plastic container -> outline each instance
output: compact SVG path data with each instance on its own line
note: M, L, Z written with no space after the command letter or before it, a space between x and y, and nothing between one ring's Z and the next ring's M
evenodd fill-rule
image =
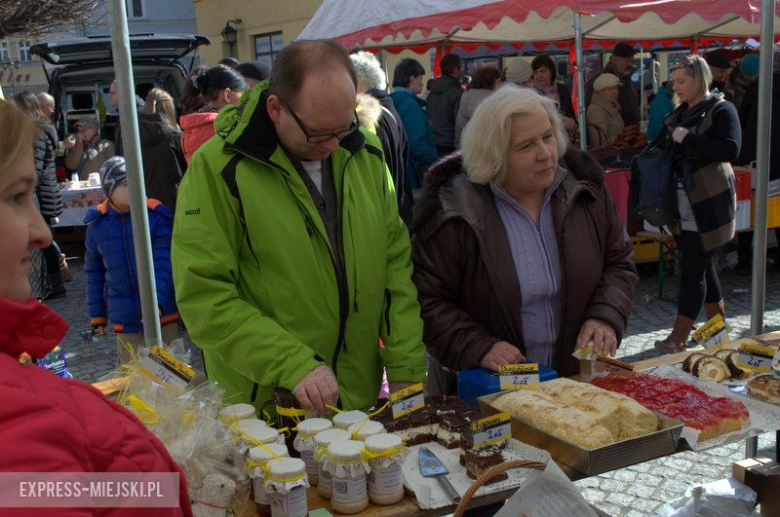
M368 495L371 503L378 505L392 505L403 499L405 494L403 482L404 478L402 467L404 459L408 451L404 446L400 437L394 434L377 434L366 438L365 447L368 454L370 468L367 484Z
M314 458L318 465L318 482L317 487L319 495L326 499L330 499L332 488L332 481L330 473L325 469L322 461L328 446L332 443L339 441L346 441L350 439L348 431L341 429L328 429L317 434L314 438L315 447L314 452Z
M306 466L302 459L295 458L283 458L269 460L266 467L267 471L263 484L271 503L271 517L304 517L308 515L307 491L309 485L306 474Z
M387 433L382 423L366 420L360 423L352 424L349 428L349 432L353 440L363 441L368 437L374 435Z
M229 424L254 417L256 417L255 407L253 405L244 403L239 403L222 408L218 413L219 419Z
M300 458L305 462L310 485L315 486L318 484L319 476L319 467L317 462L314 458L314 453L315 445L314 438L318 433L332 428L332 421L322 418L313 418L304 420L297 425L297 435L293 443L294 449L300 454Z
M271 516L271 504L270 499L263 486L264 472L264 468L267 462L272 459L290 457L286 445L278 444L270 444L270 445L254 447L248 450L246 465L249 467L248 474L251 480L253 497L258 514L262 517L267 517Z
M334 442L329 445L323 461L324 468L331 474L332 481L331 507L336 513L353 514L361 512L366 508L369 502L367 487L367 473L369 469L366 459L363 442L348 440Z
M333 426L340 429L348 430L350 426L356 423L362 423L369 418L367 414L361 411L355 410L351 411L347 411L336 414L333 418Z
M458 391L458 396L465 401L477 407L477 398L486 395L498 392L500 391L500 377L489 370L482 368L475 368L459 371L457 377ZM541 383L557 378L557 372L549 367L543 365L539 365L539 374ZM657 247L656 252L655 259L657 259Z

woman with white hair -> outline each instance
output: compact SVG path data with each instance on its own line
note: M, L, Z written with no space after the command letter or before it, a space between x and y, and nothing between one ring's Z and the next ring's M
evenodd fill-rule
M632 246L622 225L598 164L585 154L567 146L567 136L554 102L531 89L505 85L480 105L462 135L462 153L437 164L426 179L424 197L413 226L414 281L417 285L425 329L424 340L432 357L428 384L430 393L453 393L453 377L442 370L457 371L479 366L496 371L500 365L527 361L551 366L563 376L579 373L579 362L571 355L576 348L592 341L595 351L614 356L632 307L637 274L632 258Z
M707 62L699 56L693 55L684 58L673 65L671 71L674 92L679 103L676 109L664 119L664 129L653 143L668 146L673 152L672 168L677 177L677 194L679 218L668 225L674 236L680 255L680 290L677 313L672 331L666 339L655 342L655 348L668 353L672 353L685 350L688 337L703 306L708 320L719 314L725 318L725 305L713 258L718 249L733 238L735 233L736 191L734 174L730 163L738 158L741 145L741 128L736 108L731 102L724 101L722 93L709 91L712 75Z

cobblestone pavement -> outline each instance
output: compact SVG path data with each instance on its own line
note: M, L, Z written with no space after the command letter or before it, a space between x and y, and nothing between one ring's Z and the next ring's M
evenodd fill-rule
M588 500L610 515L630 517L653 514L666 503L682 495L689 486L721 479L730 476L732 462L744 458L745 443L738 443L699 453L686 452L575 482ZM116 342L114 336L110 335L90 345L83 345L78 332L87 328L83 262L77 258L69 263L75 279L67 285L68 293L65 297L49 301L49 305L65 317L72 324L64 344L70 370L76 378L89 382L95 382L114 368L116 353ZM653 341L667 336L673 322L676 306L673 301L658 301L656 278L652 267L643 267L634 310L618 357L631 362L647 359L659 355L653 348ZM732 338L749 336L750 322L750 277L728 272L720 275L727 307L728 320L733 329ZM780 330L780 269L770 268L767 274L766 291L765 332ZM775 433L760 436L758 454L775 458ZM668 274L665 280L665 292L670 295L674 290L674 281ZM199 367L199 357L196 353L195 364Z

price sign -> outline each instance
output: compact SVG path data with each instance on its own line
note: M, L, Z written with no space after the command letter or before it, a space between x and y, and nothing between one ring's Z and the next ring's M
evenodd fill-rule
M598 355L594 353L593 346L593 341L587 343L584 348L576 347L575 351L571 355L580 360L595 360Z
M759 372L771 372L773 359L776 351L774 347L749 344L744 344L739 348L738 365L739 367Z
M195 375L195 370L178 360L169 353L158 346L154 346L147 355L141 359L141 366L143 371L168 387L181 391L185 390Z
M729 342L729 328L727 328L725 322L720 314L718 314L703 325L693 333L693 339L699 343L710 353L717 351L725 344Z
M479 449L508 440L511 436L511 418L508 412L498 414L476 421L472 423L473 445L473 449Z
M500 390L532 389L540 386L539 366L535 363L523 364L499 365L500 386Z
M390 395L391 407L394 420L412 412L423 408L425 404L424 400L423 387L423 383L419 383L402 390L395 392Z
M634 369L634 365L615 359L604 356L599 356L594 366L595 371L600 372L608 372L623 376L629 376L633 375Z

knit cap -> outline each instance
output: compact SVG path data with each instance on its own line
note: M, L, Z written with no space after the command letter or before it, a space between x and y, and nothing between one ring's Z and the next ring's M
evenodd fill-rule
M758 75L760 66L759 60L759 56L756 54L748 54L743 57L740 63L740 72L746 75Z
M510 62L506 69L505 74L506 80L523 87L531 78L533 74L532 65L522 58L516 58Z
M107 160L100 168L101 182L101 186L106 197L110 199L115 189L119 186L127 181L126 164L125 159L121 156L116 156Z

